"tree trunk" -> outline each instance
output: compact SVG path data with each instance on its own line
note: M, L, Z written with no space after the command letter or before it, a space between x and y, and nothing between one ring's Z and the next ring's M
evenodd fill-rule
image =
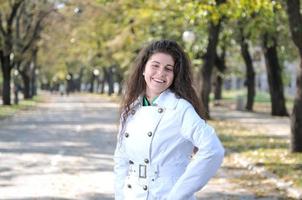
M224 45L222 48L222 52L220 56L216 54L215 65L219 72L217 73L215 83L214 99L218 101L214 104L218 104L216 103L220 104L217 102L222 99L222 91L223 79L222 75L225 71L226 70L225 57L226 49Z
M32 97L36 96L37 94L37 82L36 77L35 70L33 70L32 75L32 77L30 83L30 88L31 92L30 92Z
M104 76L100 81L100 93L103 94L104 94L105 90L105 81Z
M103 75L101 79L101 84L100 93L103 94L105 93L105 85L107 81L107 75L108 77L107 73L107 69L104 67L102 67Z
M204 63L201 70L202 81L201 90L201 98L205 108L205 118L208 119L210 118L209 101L209 97L211 90L211 78L216 56L216 48L218 43L219 35L221 24L221 20L217 23L218 24L210 23L209 32L207 51L204 58Z
M0 31L2 41L2 45L0 48L0 55L1 65L3 76L3 105L11 105L11 92L10 83L11 79L12 61L10 60L10 56L12 52L13 40L13 25L14 19L20 6L24 1L25 0L18 0L20 1L10 2L9 12L7 16L6 14L0 16L0 25L1 33ZM6 19L4 23L3 16L6 16Z
M300 11L300 0L289 0L291 1L286 1L287 5L287 10L290 27L290 30L292 35L292 39L295 44L299 50L300 60L300 65L298 70L297 79L297 91L295 97L293 109L291 116L291 147L290 147L292 152L302 152L302 96L302 28L301 30L302 24L302 17Z
M214 97L215 100L221 100L222 98L222 85L223 81L222 77L218 74L216 76L215 86Z
M108 94L109 96L114 93L114 77L113 79L114 75L113 68L112 66L110 67L109 67L107 75L108 75L107 79L108 83Z
M292 152L302 152L302 60L300 63L300 68L298 69L297 80L297 90L294 102L294 104L291 116L291 147L290 147ZM299 56L302 58L302 55Z
M122 94L123 86L123 78L121 70L120 71L119 67L116 73L116 79L118 80L116 80L118 84L118 95L121 95Z
M11 89L10 85L11 79L11 73L10 60L9 56L4 56L1 52L1 64L3 80L3 88L2 95L3 105L11 105Z
M89 92L92 93L94 92L94 87L95 77L93 73L92 72L90 79L90 85Z
M240 28L240 40L241 54L244 60L246 67L246 76L245 85L247 88L247 100L246 104L245 109L249 111L253 111L254 100L255 94L255 73L251 56L249 50L249 46L243 33L243 28Z
M266 64L267 74L269 86L270 95L271 99L271 114L274 116L288 116L288 113L285 104L285 100L283 88L282 73L280 65L278 60L277 47L277 42L275 37L270 38L272 40L269 44L269 36L268 34L264 34L263 39L263 45L264 53Z
M27 72L21 72L21 76L23 81L23 91L24 99L30 99L32 98L30 86L30 77L25 73Z
M37 76L36 72L37 66L37 58L38 48L34 48L32 51L32 59L33 69L32 67L30 74L31 72L30 88L31 92L30 92L32 97L37 95L37 81L36 76Z

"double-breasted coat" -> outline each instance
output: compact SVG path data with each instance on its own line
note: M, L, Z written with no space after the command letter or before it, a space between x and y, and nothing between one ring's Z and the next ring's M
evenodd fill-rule
M124 127L123 131L120 131L116 148L114 155L115 165L114 169L115 173L115 200L195 200L194 193L201 189L217 171L221 164L224 156L224 150L213 128L206 123L195 111L192 105L187 101L178 97L168 89L162 93L155 101L155 106L142 106L142 97L138 98L134 103L132 109ZM198 147L198 151L192 158L192 151L194 146Z

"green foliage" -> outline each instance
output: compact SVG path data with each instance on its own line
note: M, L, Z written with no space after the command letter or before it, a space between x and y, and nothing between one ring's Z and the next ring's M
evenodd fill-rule
M230 0L218 5L215 0L190 1L182 0L149 1L135 0L93 0L85 1L75 0L67 3L48 22L49 26L44 31L40 45L39 61L42 67L42 75L48 79L52 76L63 76L57 74L66 74L68 70L77 74L82 67L88 72L95 68L108 67L117 63L123 71L127 71L134 59L138 51L144 43L154 39L167 38L173 39L183 45L191 58L197 72L202 63L202 56L206 51L209 23L217 23L219 19L223 18L222 30L218 51L226 47L227 53L226 61L228 66L227 76L233 74L243 76L243 63L238 46L238 29L239 25L243 26L245 35L250 39L249 43L253 46L261 46L261 36L265 31L279 36L279 52L281 60L296 58L296 49L289 40L282 39L289 37L286 14L280 2L268 0ZM185 44L182 40L182 34L186 29L195 32L196 38L193 44ZM77 62L81 64L67 65L67 63ZM77 7L81 12L74 12Z

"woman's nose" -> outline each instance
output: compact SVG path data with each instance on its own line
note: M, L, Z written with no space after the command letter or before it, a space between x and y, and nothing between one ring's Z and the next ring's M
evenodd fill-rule
M157 74L162 75L166 74L165 73L164 69L165 68L161 67L157 70Z

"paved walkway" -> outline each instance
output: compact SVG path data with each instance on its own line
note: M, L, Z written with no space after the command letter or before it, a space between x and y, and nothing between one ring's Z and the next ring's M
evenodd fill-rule
M6 119L0 122L0 199L13 200L48 200L103 199L101 200L113 199L113 176L112 169L113 165L112 154L115 142L115 137L117 117L117 105L103 100L99 98L82 96L71 97L49 96L50 102L41 104L38 108L32 111L23 112L12 118Z
M211 117L218 120L231 121L237 122L244 126L244 127L251 128L255 130L257 129L261 129L261 133L262 132L268 135L273 135L288 138L290 137L290 121L289 117L282 117L272 116L268 113L264 113L250 112L233 110L225 107L219 107L221 106L217 107L212 107L211 110Z
M30 111L24 111L13 117L0 121L0 200L113 200L113 163L112 156L115 144L118 118L117 105L96 96L72 95L67 97L53 96L48 97L49 102L40 104L37 109ZM285 199L270 183L245 169L235 165L226 157L224 164L218 173L204 189L198 193L198 199L223 200L251 200L255 199L278 200Z

